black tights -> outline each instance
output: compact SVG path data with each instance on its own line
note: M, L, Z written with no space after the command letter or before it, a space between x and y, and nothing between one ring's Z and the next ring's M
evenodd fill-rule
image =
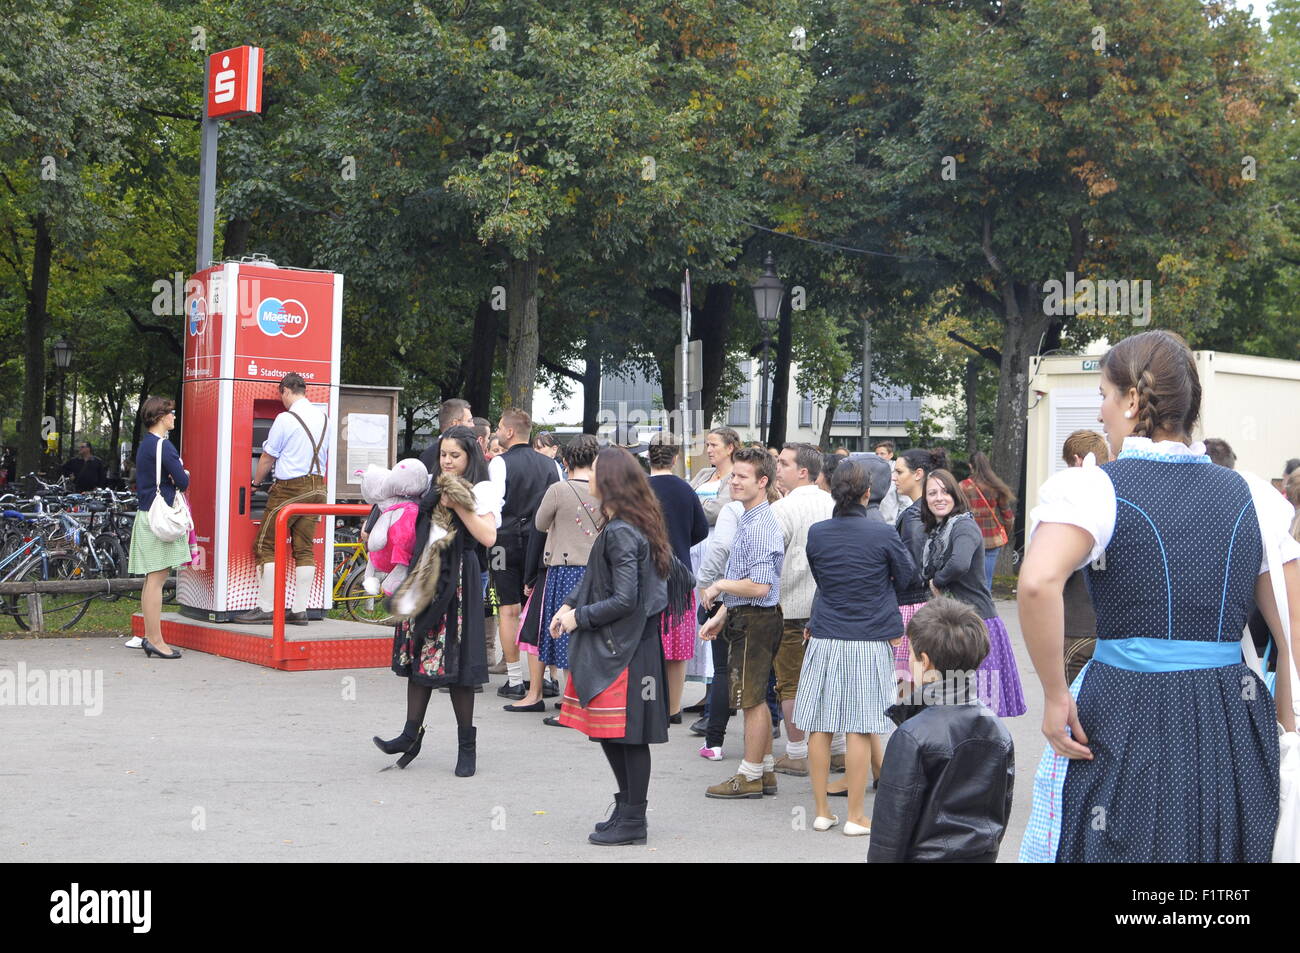
M613 771L619 786L619 792L625 795L628 804L644 804L647 799L651 762L650 749L648 744L635 745L606 741L601 741L601 747Z
M423 723L431 697L433 688L419 684L408 677L407 700L407 722L419 725ZM450 692L451 702L458 727L465 728L471 727L473 722L474 694L472 686L452 685Z

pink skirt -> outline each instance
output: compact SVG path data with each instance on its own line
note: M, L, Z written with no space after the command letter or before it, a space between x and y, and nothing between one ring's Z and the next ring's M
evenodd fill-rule
M529 606L534 596L540 600L544 597L540 591L544 586L536 586L533 591L526 599L521 609L520 617L521 625L523 620L527 618ZM536 656L540 655L539 646L519 641L515 641L518 651Z
M693 590L684 614L677 616L670 616L666 611L660 615L660 631L665 661L679 661L693 659L695 652L696 628L696 602Z
M926 603L916 603L899 607L904 627L905 633L901 641L894 651L895 671L900 681L911 682L910 665L910 644L906 634L907 627L914 615Z

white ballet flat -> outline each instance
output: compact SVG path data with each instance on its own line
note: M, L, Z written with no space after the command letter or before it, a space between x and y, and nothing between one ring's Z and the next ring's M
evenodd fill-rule
M844 836L869 836L871 831L871 827L859 825L853 822L846 822L843 829Z
M823 832L829 830L838 824L839 820L838 816L831 815L831 817L817 816L812 824L815 831Z

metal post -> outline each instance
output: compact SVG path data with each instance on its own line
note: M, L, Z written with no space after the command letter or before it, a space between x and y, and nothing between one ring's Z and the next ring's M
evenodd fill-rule
M871 401L871 361L870 320L868 315L863 318L863 344L861 382L862 391L861 408L861 426L862 452L869 452Z
M689 482L691 478L690 452L691 454L689 410L689 343L690 321L689 286L689 271L687 268L681 287L681 328L682 366L680 402L681 424L680 429L682 440L681 453L685 477Z
M60 384L59 397L57 454L60 467L64 461L64 449L63 445L64 437L64 418L66 398L65 390L66 372L60 368Z
M76 452L76 447L75 432L76 434L78 378L74 372L74 382L71 409L71 417L69 441L69 448L71 452Z
M767 401L768 391L768 352L770 337L765 324L762 366L761 398L759 411L760 415L760 439L766 446L768 427Z
M205 79L203 93L199 179L198 233L197 237L196 272L205 269L213 258L213 236L215 216L215 191L217 160L218 121L209 117L207 107L211 64L210 59L205 56Z

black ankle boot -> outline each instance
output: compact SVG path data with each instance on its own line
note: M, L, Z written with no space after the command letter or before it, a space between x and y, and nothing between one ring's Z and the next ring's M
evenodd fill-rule
M645 815L647 804L643 802L639 804L625 802L616 822L604 831L594 832L588 837L590 843L602 846L644 845L647 840L647 828Z
M476 770L476 727L458 728L458 756L455 773L459 777L470 777L474 775Z
M614 794L614 808L608 820L596 823L593 829L597 832L603 832L616 824L622 812L626 797L623 792L618 792Z
M419 754L424 733L424 727L415 722L407 721L402 734L392 740L386 741L376 736L372 739L375 745L386 754L403 754L402 758L397 762L397 767L404 768Z

